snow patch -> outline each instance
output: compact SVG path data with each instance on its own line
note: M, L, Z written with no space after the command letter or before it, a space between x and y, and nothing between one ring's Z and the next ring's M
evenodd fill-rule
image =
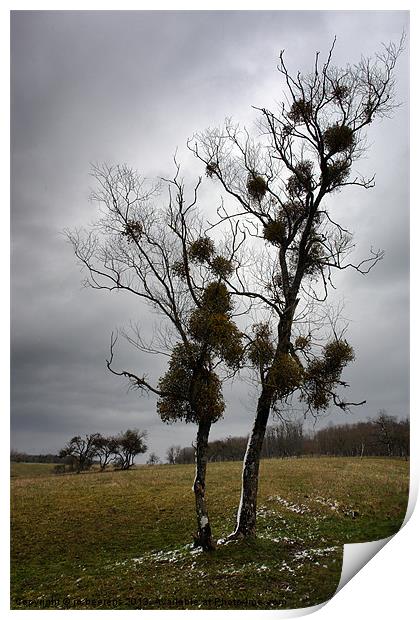
M300 561L305 560L314 561L318 557L323 557L329 555L334 552L339 548L335 546L330 547L320 548L311 548L298 551L294 555L294 560Z
M297 514L302 514L309 513L310 511L309 507L303 504L301 505L295 504L279 496L270 496L268 501L274 501L278 503L288 510Z

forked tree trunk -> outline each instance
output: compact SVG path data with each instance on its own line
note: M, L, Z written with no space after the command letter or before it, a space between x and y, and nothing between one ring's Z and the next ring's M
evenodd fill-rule
M196 513L198 529L194 538L196 546L202 547L204 551L209 551L214 549L215 545L212 539L211 529L206 502L205 494L206 478L206 472L208 453L208 440L211 424L209 421L200 421L198 427L196 445L196 473L193 488L195 496L196 509Z
M237 522L235 530L228 538L230 539L255 536L256 532L256 521L257 501L259 469L262 447L270 411L270 397L264 389L258 401L257 412L251 434L250 434L243 464L242 483L241 497L237 517Z

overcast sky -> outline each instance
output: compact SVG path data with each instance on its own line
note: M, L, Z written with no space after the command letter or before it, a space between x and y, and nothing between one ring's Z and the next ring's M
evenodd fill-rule
M151 329L156 318L129 296L81 288L82 275L61 230L89 224L95 211L89 200L92 183L89 172L91 162L128 163L147 177L170 175L175 148L187 179L193 180L203 171L185 149L185 142L194 132L222 123L226 116L251 125L255 114L251 105L270 107L283 96L276 65L280 49L285 49L290 69L309 70L316 50L324 54L337 34L335 61L338 66L378 51L382 42L397 41L408 26L407 12L135 12L16 12L12 14L12 213L12 448L33 453L58 451L72 435L98 431L108 435L133 426L149 431L149 447L163 458L170 444L191 445L195 428L184 424L164 425L155 413L155 400L127 390L127 386L105 369L111 331L136 319ZM409 201L408 50L400 58L397 74L398 99L402 104L392 117L372 126L367 157L357 163L357 171L376 174L376 188L368 191L351 187L336 198L342 222L354 231L360 257L371 245L385 249L386 257L367 277L345 272L339 279L338 299L345 299L345 317L351 322L348 335L358 358L345 375L352 387L349 396L356 400L367 399L367 405L349 414L331 412L318 424L365 419L383 408L399 417L409 415L409 394ZM224 419L212 428L212 438L249 433L256 399L247 385L238 383L225 389L228 404ZM122 347L117 355L134 369L157 380L166 363ZM209 213L220 195L209 180L204 181L202 208Z

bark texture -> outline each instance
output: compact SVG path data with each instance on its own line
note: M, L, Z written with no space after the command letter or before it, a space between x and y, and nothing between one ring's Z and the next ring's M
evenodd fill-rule
M198 427L196 445L196 473L193 488L195 496L197 524L198 528L197 532L194 538L195 545L202 547L204 551L212 551L215 547L212 537L210 522L205 497L207 460L208 456L208 441L211 424L209 421L200 421Z
M263 390L258 402L257 412L251 434L249 438L243 466L241 499L238 511L236 530L228 537L231 538L251 537L256 535L256 517L258 485L260 458L264 438L271 406L271 400L267 390Z

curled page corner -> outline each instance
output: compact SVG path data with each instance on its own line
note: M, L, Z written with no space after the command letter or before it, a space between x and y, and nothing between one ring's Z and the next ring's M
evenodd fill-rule
M361 543L344 544L343 555L343 560L341 576L337 589L335 593L336 594L375 556L397 533L383 539ZM408 502L405 517L400 529L404 527L411 517L413 513L417 500L418 492L418 484L413 480L413 476L410 476L410 486Z
M343 551L343 560L341 576L337 589L335 593L336 594L374 557L395 535L394 533L392 536L379 540L360 543L345 544Z

